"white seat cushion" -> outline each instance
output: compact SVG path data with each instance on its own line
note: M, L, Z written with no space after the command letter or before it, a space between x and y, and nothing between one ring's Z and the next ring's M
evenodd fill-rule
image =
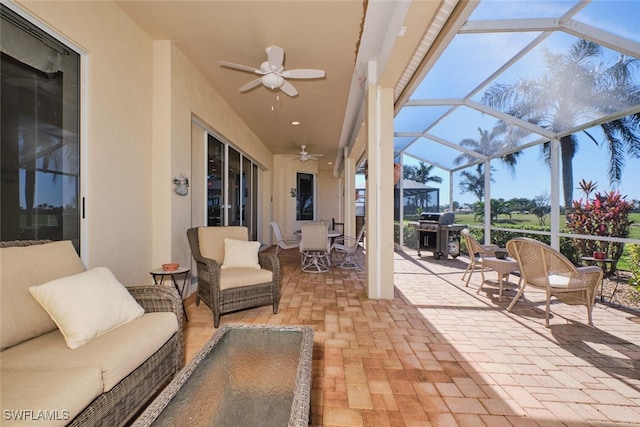
M556 288L568 288L570 279L570 277L554 274L548 276L549 284L551 287Z

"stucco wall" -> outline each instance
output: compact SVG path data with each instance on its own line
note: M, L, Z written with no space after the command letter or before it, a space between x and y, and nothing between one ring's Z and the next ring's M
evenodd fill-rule
M272 172L273 178L273 220L278 223L282 232L285 237L293 237L293 231L301 228L302 222L296 221L296 198L291 197L290 188L296 188L296 172L316 173L317 197L316 202L317 218L329 221L333 218L338 219L341 215L340 187L341 183L340 179L334 178L331 171L319 170L317 161L300 162L289 155L275 155Z
M112 2L54 2L18 1L17 4L86 52L83 87L86 103L82 108L83 136L81 155L87 159L86 168L82 170L86 203L86 232L82 237L83 250L87 255L84 260L88 267L109 266L120 280L126 283L142 283L150 281L148 272L151 265L152 208L151 197L151 134L153 47L152 40Z
M123 283L150 283L149 270L168 260L190 263L190 254L185 233L191 222L191 196L181 197L174 193L173 177L185 172L191 180L205 177L191 177L191 120L194 115L269 170L272 166L272 154L219 96L181 52L170 41L154 41L145 33L113 2L48 2L20 0L15 4L84 51L83 88L86 102L83 106L82 126L85 131L82 147L87 160L82 172L86 185L83 189L86 200L86 232L82 236L87 267L109 266ZM271 176L267 173L268 184L262 187L262 240L269 241L268 223L271 217Z

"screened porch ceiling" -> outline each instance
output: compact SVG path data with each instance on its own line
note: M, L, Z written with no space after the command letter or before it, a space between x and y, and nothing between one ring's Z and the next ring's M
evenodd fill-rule
M497 1L483 0L464 8L442 46L442 50L425 57L422 75L418 75L403 91L411 95L399 100L394 125L394 153L397 159L402 153L451 173L485 161L568 135L574 134L613 120L640 112L639 94L637 90L638 64L631 68L636 92L623 96L617 91L594 91L591 87L583 87L579 78L557 88L545 104L546 111L538 112L536 119L522 120L507 109L491 108L482 96L497 85L513 85L519 81L540 81L548 72L545 60L545 52L557 55L566 55L572 47L582 39L601 45L602 54L594 59L592 64L583 64L597 70L611 66L621 59L640 58L640 1ZM459 141L479 138L478 128L489 131L501 124L508 131L499 143L491 145L483 152L467 148ZM550 120L539 119L546 115Z

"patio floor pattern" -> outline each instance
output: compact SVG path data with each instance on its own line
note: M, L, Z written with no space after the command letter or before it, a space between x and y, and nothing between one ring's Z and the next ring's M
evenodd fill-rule
M312 326L315 330L312 396L312 425L343 426L609 426L640 425L640 319L637 313L614 309L597 302L593 313L594 327L587 327L585 307L553 303L549 329L544 327L544 293L528 289L510 314L506 309L516 292L515 286L507 286L502 301L497 297L497 287L485 287L477 294L481 274L474 273L468 288L460 279L468 261L464 257L436 260L430 257L417 258L415 253L395 253L395 298L391 300L369 300L366 295L364 271L333 269L324 274L301 273L299 269L299 253L295 250L281 251L282 291L279 313L274 316L271 307L262 307L222 316L221 323L300 324ZM188 361L215 332L211 311L203 304L196 308L194 295L185 300L189 321L185 323L185 352ZM358 256L362 263L365 256L361 251Z

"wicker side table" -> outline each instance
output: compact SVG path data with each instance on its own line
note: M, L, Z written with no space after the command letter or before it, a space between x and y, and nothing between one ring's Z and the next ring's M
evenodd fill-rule
M485 281L484 271L486 267L493 270L498 274L499 295L500 301L502 298L503 288L503 284L508 278L509 274L513 271L517 271L519 267L517 261L510 258L500 259L493 257L487 256L482 258L482 267L481 272L482 280L477 292L479 293L486 280Z

